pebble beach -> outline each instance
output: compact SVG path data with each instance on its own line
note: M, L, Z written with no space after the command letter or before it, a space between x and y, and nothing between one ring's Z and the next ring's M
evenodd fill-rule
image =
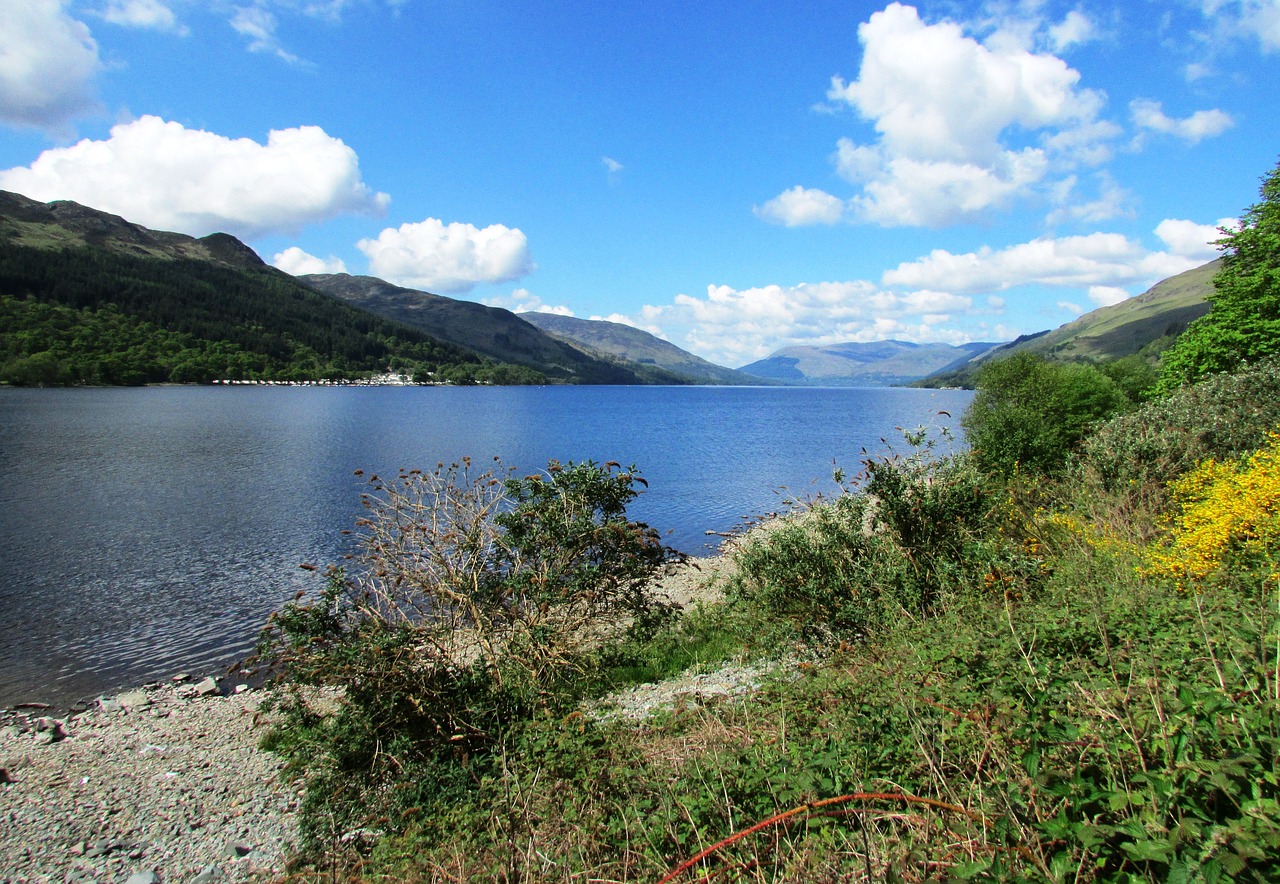
M179 680L102 698L80 713L55 718L49 709L23 708L0 714L0 883L93 882L128 884L240 882L280 877L296 839L295 814L303 784L284 781L279 759L257 747L262 735L261 692L242 689L228 691L212 680Z

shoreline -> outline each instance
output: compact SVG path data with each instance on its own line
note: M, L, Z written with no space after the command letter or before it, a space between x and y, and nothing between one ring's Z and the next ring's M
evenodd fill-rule
M282 781L283 761L258 747L266 717L259 709L266 692L249 688L223 696L210 678L200 682L154 683L97 701L93 708L57 718L40 709L6 712L0 722L0 787L6 824L0 827L0 883L115 881L144 884L178 881L206 884L254 880L282 875L296 839L296 815L302 783Z
M0 712L0 793L6 825L0 827L0 884L61 884L65 882L118 881L126 884L209 883L272 880L283 875L297 840L296 814L303 794L302 780L282 781L283 761L258 746L269 718L259 709L270 688L237 683L228 694L213 677L197 681L179 676L80 704L65 713L36 702ZM716 600L733 564L723 548L714 555L690 558L656 580L658 591L680 607ZM708 675L672 682L668 691L654 685L641 686L634 704L642 714L688 691L712 689ZM752 674L736 673L725 690L745 688Z

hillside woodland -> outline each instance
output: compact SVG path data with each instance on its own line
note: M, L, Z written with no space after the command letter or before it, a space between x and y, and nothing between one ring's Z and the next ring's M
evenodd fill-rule
M1279 165L1239 230L1226 230L1211 311L1182 338L1159 376L1050 364L1025 355L1018 371L985 370L967 424L969 449L925 428L906 432L895 453L866 461L838 497L808 502L736 539L702 577L701 601L676 609L650 579L679 564L654 531L625 515L642 477L619 464L553 464L529 477L467 464L369 479L360 557L330 571L316 595L283 608L263 637L262 653L279 671L277 721L268 741L307 782L298 875L332 880L499 881L1277 881L1280 872L1280 366L1275 356ZM624 700L636 687L685 673L761 672L747 690L695 692L648 711Z

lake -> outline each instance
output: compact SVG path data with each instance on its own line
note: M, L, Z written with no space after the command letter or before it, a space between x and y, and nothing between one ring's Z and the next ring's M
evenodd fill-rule
M668 543L690 554L707 554L719 539L706 532L728 532L795 499L834 491L833 464L856 474L864 456L904 447L898 427L956 427L972 393L928 390L701 387L160 387L38 390L0 388L0 708L32 699L59 705L182 672L211 674L244 657L267 616L300 589L316 589L320 579L297 565L334 563L347 551L363 485L355 473L432 467L468 456L483 464L496 455L522 473L538 471L551 459L636 464L650 485L628 512L666 534Z

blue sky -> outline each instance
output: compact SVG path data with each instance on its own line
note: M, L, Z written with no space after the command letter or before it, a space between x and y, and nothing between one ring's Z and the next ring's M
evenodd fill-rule
M1280 155L1280 0L843 2L499 2L488 0L0 0L0 186L41 200L72 199L159 229L235 233L273 264L295 273L343 270L483 303L630 322L723 365L740 366L787 345L894 339L921 341L1003 340L1057 325L1215 257L1216 230L1258 199L1258 182Z

